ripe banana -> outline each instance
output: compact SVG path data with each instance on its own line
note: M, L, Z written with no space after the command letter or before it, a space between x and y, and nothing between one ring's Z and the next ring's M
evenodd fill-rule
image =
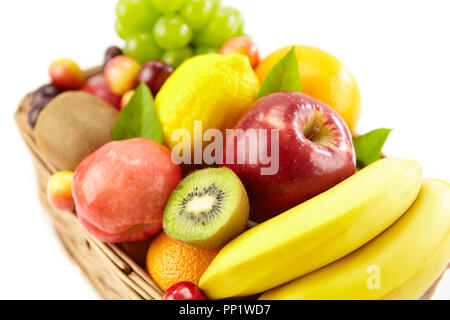
M417 299L421 297L445 269L450 259L450 189L447 183L435 180L425 180L417 199L411 208L392 226L376 238L358 250L338 261L321 269L289 283L274 289L262 295L260 299L387 299Z
M199 286L211 299L217 299L250 295L262 292L280 285L320 268L341 258L365 244L390 226L406 211L416 198L422 183L422 173L420 165L416 161L389 158L380 160L360 171L348 179L318 196L246 232L232 241L223 248L200 279Z

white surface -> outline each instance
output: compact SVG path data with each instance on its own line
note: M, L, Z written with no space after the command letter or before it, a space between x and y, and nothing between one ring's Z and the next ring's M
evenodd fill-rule
M300 1L294 0L261 1L222 0L241 9L247 21L247 31L259 45L264 56L281 46L298 43L318 46L332 53L344 62L357 78L362 93L363 109L359 132L381 127L395 128L384 150L387 154L420 160L426 176L450 181L449 125L450 117L450 102L448 95L450 84L450 46L447 35L450 26L448 1L423 1L401 0L392 1L328 0ZM30 156L18 134L13 121L13 113L22 96L47 80L47 67L53 59L70 56L86 68L101 63L105 48L111 44L120 44L113 28L115 1L70 0L14 0L0 11L0 28L2 45L0 51L1 132L3 144L1 163L1 212L0 298L49 299L96 299L97 295L83 278L76 266L72 265L55 236L46 215L39 207L34 172ZM450 278L448 272L435 297L439 299L450 299Z

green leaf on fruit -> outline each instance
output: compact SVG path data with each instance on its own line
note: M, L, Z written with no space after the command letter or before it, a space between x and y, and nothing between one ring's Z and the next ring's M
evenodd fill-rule
M281 59L273 68L269 73L263 83L260 90L259 94L259 98L263 97L272 93L283 91L294 91L301 92L302 90L298 63L296 54L295 53L295 47L293 47L286 56Z
M159 143L163 143L162 129L160 121L154 104L152 95L150 90L145 83L141 83L133 96L127 106L123 109L119 115L113 130L113 140L124 140L139 137L149 138Z
M358 167L363 168L380 159L381 155L382 149L392 129L381 128L372 131L364 135L354 138L353 141L355 149Z

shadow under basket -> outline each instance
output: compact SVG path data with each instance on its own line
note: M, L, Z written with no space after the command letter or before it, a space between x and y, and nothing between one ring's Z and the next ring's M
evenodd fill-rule
M47 199L46 188L49 178L58 170L47 161L43 157L35 142L33 131L28 124L28 112L31 106L31 94L28 94L22 101L15 114L15 120L20 133L32 156L37 176L39 199L41 204L50 217L56 233L73 262L77 264L101 297L108 300L160 300L163 293L143 268L129 257L120 245L111 244L100 242L85 231L74 213L55 210L50 205ZM435 283L425 294L421 299L431 299L440 279L438 279ZM101 67L87 71L87 75L91 76L101 72Z

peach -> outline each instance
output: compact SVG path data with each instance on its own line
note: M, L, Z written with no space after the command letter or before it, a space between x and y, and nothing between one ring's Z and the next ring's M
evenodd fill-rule
M108 85L113 93L117 95L122 96L128 91L134 89L138 83L138 78L141 67L138 61L131 57L123 55L121 55L112 59L105 68L104 73L105 78Z
M54 174L50 179L47 185L47 196L50 203L55 209L63 211L75 211L75 205L74 200L72 194L72 184L74 172L70 171L63 171Z
M131 90L127 92L122 96L122 97L120 105L120 110L123 110L128 104L133 96L135 92L135 90Z
M80 68L73 60L64 58L55 61L50 65L49 70L49 75L52 81L52 84L62 89L67 90L76 90L80 88L84 84L85 80L85 74Z
M251 65L254 69L258 65L260 60L259 53L258 49L255 43L249 38L244 36L239 37L231 38L224 44L220 51L221 54L238 53L244 55L248 57Z
M75 172L72 188L77 214L82 224L90 234L102 241L112 243L144 241L162 229L163 212L170 195L181 180L181 168L172 162L170 150L147 138L136 138L127 140L110 142L83 160Z

